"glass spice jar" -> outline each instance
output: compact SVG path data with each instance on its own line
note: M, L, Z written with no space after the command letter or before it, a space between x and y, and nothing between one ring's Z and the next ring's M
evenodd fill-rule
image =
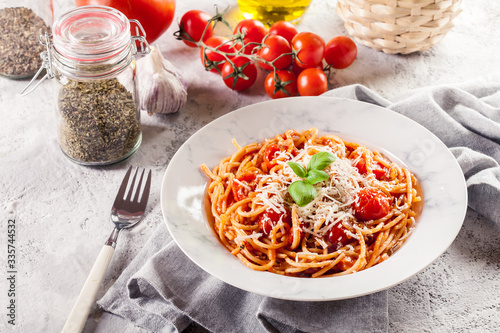
M53 15L52 0L2 0L0 3L0 75L12 79L21 79L33 77L42 64L40 53L44 50L39 41L39 36L45 33L50 33L50 27L53 21Z
M102 6L83 6L67 12L54 22L52 36L47 35L40 38L48 49L42 55L47 72L46 77L55 79L59 145L63 152L74 162L85 165L107 165L121 161L132 155L140 147L141 139L139 99L136 90L136 75L135 54L149 54L149 46L144 36L145 34L139 22L127 19L125 15L113 8ZM131 23L136 24L143 36L131 36Z

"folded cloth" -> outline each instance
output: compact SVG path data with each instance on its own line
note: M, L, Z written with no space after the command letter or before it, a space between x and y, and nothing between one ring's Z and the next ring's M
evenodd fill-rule
M175 244L162 222L145 246L116 282L98 303L108 313L104 316L120 316L125 327L119 329L124 332L161 332L181 332L193 321L213 332L388 332L387 292L383 291L370 295L347 300L324 302L303 302L280 300L249 293L230 286L207 274L190 261ZM354 85L331 90L325 96L348 98L383 106L417 121L438 136L452 151L462 168L467 180L470 208L500 224L500 206L496 201L500 194L500 75L492 76L459 85L430 87L399 96L390 102L364 86ZM107 331L118 331L116 326Z
M388 323L387 316L387 293L383 292L354 299L331 302L302 302L278 300L243 291L218 280L202 270L188 259L172 240L165 225L161 224L141 251L98 304L105 310L129 320L131 325L136 325L149 332L180 332L188 326L192 320L212 332L332 332L341 327L353 329L360 332L386 332ZM109 332L111 328L103 328L98 331Z

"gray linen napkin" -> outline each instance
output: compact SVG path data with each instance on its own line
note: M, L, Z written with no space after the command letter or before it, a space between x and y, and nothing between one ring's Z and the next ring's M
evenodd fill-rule
M173 242L162 222L146 245L107 293L98 303L107 313L103 318L110 323L121 323L123 332L181 332L193 321L214 332L388 332L387 291L348 300L325 302L302 302L278 300L246 292L228 285L207 274L190 261ZM436 134L453 152L466 176L469 195L469 207L500 224L500 207L497 203L500 193L500 73L455 86L438 86L426 88L401 96L390 102L364 86L354 85L331 90L325 96L349 98L383 106L412 118Z
M356 331L387 332L387 294L383 292L355 299L332 302L306 302L286 301L269 298L240 290L225 283L204 272L188 259L172 240L163 222L141 251L108 292L98 303L105 310L129 320L134 324L150 332L181 332L193 320L212 332L321 332L333 332L332 327L352 327ZM353 317L353 313L362 314Z

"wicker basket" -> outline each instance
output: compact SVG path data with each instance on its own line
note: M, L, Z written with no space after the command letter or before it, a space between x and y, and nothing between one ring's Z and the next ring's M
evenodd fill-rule
M427 50L440 41L453 26L452 20L460 13L461 0L337 0L337 13L343 20L348 33L360 43L380 51L391 54L406 54L414 52Z

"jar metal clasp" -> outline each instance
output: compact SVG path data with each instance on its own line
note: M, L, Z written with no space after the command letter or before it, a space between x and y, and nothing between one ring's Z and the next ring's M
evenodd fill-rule
M130 23L134 23L136 25L135 29L136 33L137 34L131 37L134 42L134 46L136 47L136 53L141 55L145 55L150 53L150 48L149 44L146 40L146 33L139 21L135 19L130 19L129 21ZM137 46L137 42L140 46L140 48L138 51Z
M42 64L40 68L28 84L21 93L21 96L25 96L33 91L47 78L52 79L54 75L52 67L52 61L50 49L52 44L50 39L53 35L46 33L39 36L39 42L46 47L46 51L43 51L40 55L42 59ZM46 74L42 77L40 81L35 84L31 89L27 90L35 81L45 68Z

